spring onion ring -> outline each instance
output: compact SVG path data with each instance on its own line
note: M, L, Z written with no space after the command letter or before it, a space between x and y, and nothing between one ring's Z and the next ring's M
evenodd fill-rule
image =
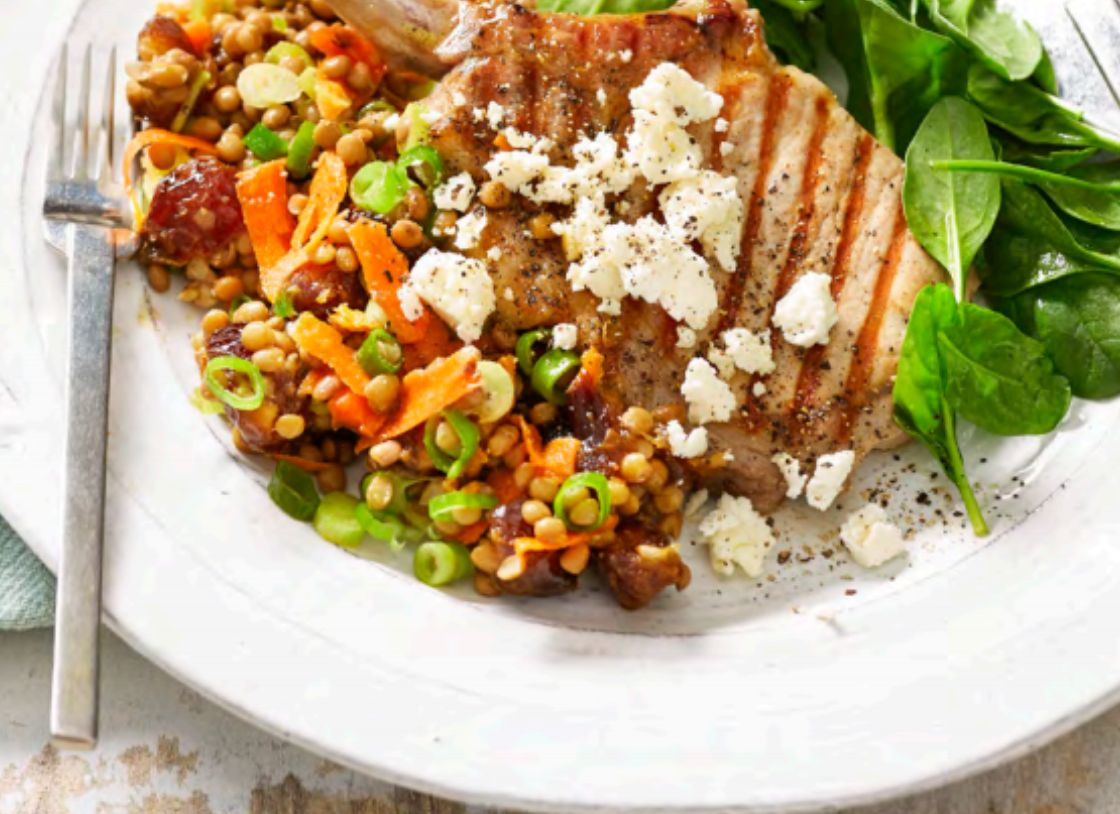
M533 352L534 346L551 337L551 329L545 328L538 328L522 334L518 339L515 345L515 352L521 372L526 376L531 376L537 358Z
M258 367L251 361L234 356L221 356L210 359L204 370L204 381L212 394L223 403L234 409L250 411L259 408L264 402L266 388L263 375ZM253 393L248 396L241 395L226 388L219 376L224 371L243 374L248 377L253 387Z
M554 500L553 510L555 516L562 520L569 529L580 531L592 531L599 528L606 522L611 510L611 504L609 484L605 476L596 472L583 472L572 475L563 483ZM579 526L575 524L567 517L566 506L567 499L572 493L585 488L594 491L599 505L599 512L594 524L587 526Z
M498 500L494 495L456 491L434 497L429 501L428 510L430 518L434 521L452 520L454 511L461 508L471 509L473 508L486 510L495 508L498 504Z
M375 375L384 373L395 374L400 370L403 364L403 353L400 342L388 331L380 327L371 331L358 349L356 356L358 362L368 374ZM383 344L396 351L396 362L387 359L382 349Z
M387 511L373 511L364 503L359 502L355 510L355 516L358 522L367 534L377 540L385 542L392 551L401 551L409 541L418 540L420 532L409 526L399 516Z
M431 587L441 587L469 575L473 569L467 549L462 544L442 542L425 542L417 548L414 558L414 574L418 580Z
M444 164L438 152L432 147L425 145L416 145L402 153L398 159L398 165L406 171L419 164L427 168L427 172L416 172L422 184L428 190L434 189L441 183L444 177Z
M314 514L312 524L317 533L329 542L344 548L353 548L362 543L365 533L355 514L360 502L353 496L343 492L332 492L323 496Z
M350 195L355 204L361 208L379 214L387 214L403 201L411 182L403 168L396 164L380 161L373 161L362 167L352 178L350 189Z
M580 357L571 351L552 349L541 356L533 367L530 379L533 389L545 400L555 405L562 405L566 403L566 396L564 392L581 367Z
M480 432L476 425L458 410L448 409L428 421L425 427L424 444L429 456L437 468L446 474L448 480L455 480L460 477L477 450L480 439ZM453 458L438 447L435 441L435 431L441 418L447 421L460 440L460 451L457 457Z

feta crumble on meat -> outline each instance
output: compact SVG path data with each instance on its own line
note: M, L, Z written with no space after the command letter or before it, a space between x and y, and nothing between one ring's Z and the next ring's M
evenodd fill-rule
M739 256L744 214L742 201L737 191L737 179L732 176L723 176L711 170L705 170L668 185L660 194L659 201L666 224L679 239L685 242L699 240L704 249L715 258L725 271L734 271Z
M790 499L795 499L801 495L809 476L801 472L800 461L796 458L786 453L778 453L771 457L772 462L777 466L787 485L785 496Z
M561 323L554 326L552 330L552 346L559 349L566 350L571 350L575 348L578 343L578 329L576 325L571 323Z
M720 142L719 150L721 157L727 157L736 149L736 145L733 142L727 141Z
M627 65L631 61L633 57L633 53L631 49L626 49L618 54L620 61Z
M553 232L561 237L566 257L570 261L578 260L586 253L593 250L600 243L603 232L609 223L609 216L601 202L590 198L582 198L576 205L570 218L554 223L551 228Z
M494 101L490 101L487 106L485 115L487 121L491 128L497 130L501 125L505 118L505 110Z
M696 458L705 454L708 449L708 430L703 427L698 427L686 432L678 420L672 420L666 426L666 435L671 453L678 458L687 459Z
M774 371L775 367L772 353L770 331L764 331L757 334L747 328L733 328L723 332L720 336L724 349L712 348L709 352L709 359L717 368L724 379L730 379L734 374L736 369L749 374L768 375Z
M454 329L461 340L470 344L480 338L485 322L495 308L496 301L492 280L484 262L457 254L431 249L416 261L400 290L400 299L405 316L411 320L418 319L422 310L418 306L417 300L423 300L446 322Z
M699 171L703 162L703 154L699 144L688 132L674 120L656 116L641 110L634 112L633 126L628 136L628 158L650 183L661 184L687 178Z
M801 276L775 307L772 323L782 331L786 341L797 346L806 347L828 343L831 330L838 321L838 312L830 291L831 281L829 275L819 272L810 272Z
M478 246L488 220L485 208L480 207L470 213L458 219L456 223L456 235L454 243L455 247L461 250L469 250Z
M460 91L455 91L452 95L452 102L455 107L463 107L467 105L467 97Z
M806 499L809 505L819 510L823 511L829 508L843 489L854 464L855 457L852 449L823 455L817 459L815 470L806 488Z
M690 349L696 346L697 342L697 335L695 331L685 326L678 326L677 331L677 337L676 347L682 349Z
M503 255L503 252L501 248L497 246L492 246L487 250L486 255L491 262L497 263Z
M436 208L466 213L476 192L476 185L471 175L465 171L448 180L436 189L433 197Z
M596 90L596 100L600 106L605 105L607 101L607 96L605 91L602 87Z
M729 131L730 125L729 121L721 117L716 120L714 127L715 132L720 133L725 133Z
M760 381L756 381L752 386L752 394L757 398L759 398L766 394L767 390L766 384Z
M542 176L549 166L548 156L521 150L498 152L483 167L493 180L515 192L521 192L529 189L531 184Z
M717 573L727 576L733 575L737 565L750 577L759 577L763 573L766 556L774 544L773 533L765 518L757 512L748 498L723 494L714 510L708 513L700 523L699 530L709 548L709 556L713 568Z
M648 73L642 84L630 91L629 98L634 110L648 113L661 118L671 119L682 125L709 120L717 116L723 106L723 97L709 90L686 71L673 62L663 62Z
M689 419L691 423L699 425L711 422L723 422L729 420L735 407L735 397L730 387L719 378L714 367L703 358L694 358L688 364L681 392L689 406Z
M887 519L886 514L882 507L874 503L870 503L848 516L840 531L840 538L858 564L866 568L875 568L904 553L905 547L901 530Z

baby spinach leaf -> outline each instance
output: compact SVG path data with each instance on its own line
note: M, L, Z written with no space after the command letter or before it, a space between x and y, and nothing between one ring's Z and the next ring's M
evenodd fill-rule
M1071 169L1067 173L1068 178L1078 181L1089 182L1092 186L1066 182L1051 182L1042 184L1042 188L1056 205L1066 213L1084 222L1108 229L1120 230L1120 161L1111 161Z
M945 372L940 353L939 336L960 323L960 315L955 295L948 285L933 285L923 289L916 298L901 351L893 391L895 420L904 430L922 442L939 462L947 476L958 488L976 535L983 536L989 532L968 477L957 441L954 412L947 399Z
M985 259L983 280L985 289L1001 297L1007 297L1066 276L1096 271L1120 274L1120 259L1108 245L1108 236L1079 229L1076 234L1054 211L1040 192L1018 181L1003 181L1003 200L996 226L984 248Z
M887 147L901 155L930 109L942 96L963 90L968 56L948 38L924 29L903 16L886 0L826 0L824 8L829 43L848 76L850 90L847 106L851 113Z
M1003 152L1003 159L1014 163L1025 164L1056 172L1063 172L1088 160L1099 153L1098 148L1092 146L1067 148L1029 144L1008 135L1003 135L1000 139Z
M1060 91L1056 74L1051 58L1044 47L1042 51L1042 56L1036 69L1032 76L1032 79L1036 85L1046 92L1053 95L1058 95Z
M1012 81L1027 79L1035 73L1042 61L1043 49L1039 37L1030 25L1013 14L999 9L993 0L925 0L933 25L982 62L987 68Z
M968 70L967 89L969 98L979 106L988 120L1028 143L1073 147L1093 146L1114 151L1120 150L1120 140L1117 136L1098 129L1084 120L1084 113L1028 82L1011 82L989 70L979 63L973 63Z
M675 4L676 0L538 0L537 8L543 11L569 13L584 16L591 16L601 14L630 14L664 10Z
M1071 398L1070 385L1066 378L1056 372L1043 344L1027 336L1006 316L971 303L965 302L960 304L959 321L944 328L938 335L939 349L945 372L945 395L948 402L960 415L989 432L1007 436L1044 434L1054 429L1067 413Z
M756 0L751 5L764 17L766 42L784 63L795 65L805 71L812 71L816 64L816 56L803 25L789 8L778 0Z
M976 255L989 235L1000 209L1000 184L996 176L959 173L934 168L934 162L946 160L994 161L995 157L983 117L974 106L959 97L948 96L933 107L917 132L907 152L903 199L908 225L922 246L949 271L957 298L963 301L968 271Z
M1024 293L1010 300L999 303L999 309L1044 345L1057 370L1069 380L1074 396L1091 399L1103 399L1120 395L1120 280L1105 275L1086 274L1064 279Z

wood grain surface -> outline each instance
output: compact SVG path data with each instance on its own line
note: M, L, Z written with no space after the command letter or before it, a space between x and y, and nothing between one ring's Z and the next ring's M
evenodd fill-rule
M109 633L104 638L102 743L93 753L60 753L46 745L50 647L50 632L0 635L0 814L360 814L455 814L486 811L391 786L355 773L262 732L224 712L158 670ZM1120 810L1120 712L1118 708L1025 759L966 781L921 796L843 812L847 814L1114 814Z

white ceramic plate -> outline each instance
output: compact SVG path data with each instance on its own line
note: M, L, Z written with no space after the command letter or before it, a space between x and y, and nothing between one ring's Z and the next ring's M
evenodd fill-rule
M472 801L535 809L566 808L809 810L877 799L928 787L1025 751L1110 704L1120 686L1120 556L1115 471L1120 448L1116 405L1077 405L1063 429L1047 442L1002 443L973 433L966 444L995 533L983 544L967 534L925 456L916 448L875 460L859 476L855 489L892 488L892 511L915 529L908 561L869 573L848 564L834 539L841 512L811 519L792 509L779 516L782 542L794 555L766 582L716 580L697 556L694 587L636 615L622 612L597 589L553 601L494 601L426 588L410 577L407 561L372 552L375 563L342 553L277 511L264 492L265 472L231 452L223 423L197 414L187 397L197 382L187 338L198 315L169 296L150 298L137 267L119 268L114 348L105 602L110 624L150 658L231 710L323 754L396 782ZM6 304L0 364L0 509L43 558L53 564L59 523L64 273L41 239L37 215L45 109L32 128L23 200L22 263L0 277L0 300ZM100 43L130 44L151 4L134 0L87 0L73 30ZM1039 8L1048 35L1062 48L1059 71L1082 95L1094 92L1084 57L1064 50L1072 32ZM889 487L900 472L906 486Z

